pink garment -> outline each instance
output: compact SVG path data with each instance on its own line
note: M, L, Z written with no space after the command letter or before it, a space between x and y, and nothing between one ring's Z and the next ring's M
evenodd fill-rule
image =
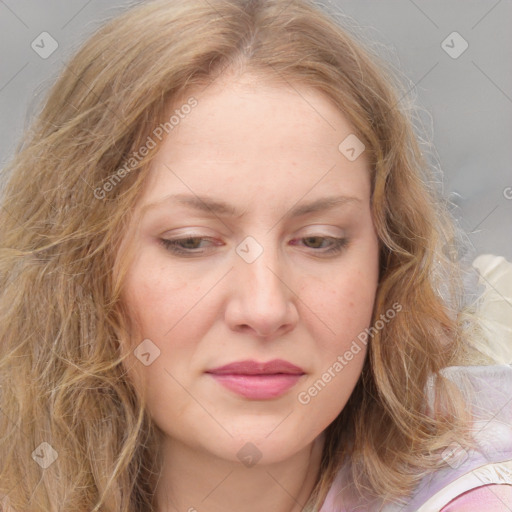
M510 512L512 509L512 485L504 484L506 485L489 484L466 492L453 500L439 512L473 512L477 511Z
M336 477L319 512L512 512L512 365L501 365L458 367L447 367L441 372L456 384L466 397L473 414L473 437L476 442L476 447L467 451L454 440L442 455L446 464L425 476L404 503L396 502L385 505L377 500L371 503L362 496L352 496L353 486L350 480L350 461L343 465Z

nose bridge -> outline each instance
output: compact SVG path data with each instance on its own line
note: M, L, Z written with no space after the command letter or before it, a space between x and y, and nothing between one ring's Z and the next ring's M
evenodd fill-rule
M252 236L248 236L239 244L236 250L239 257L236 266L239 270L238 274L241 281L239 284L251 290L253 296L272 298L275 294L286 295L282 289L284 285L282 278L279 274L282 273L282 269L281 260L277 244L273 243L270 236L265 237L264 239L260 236L261 243Z
M234 274L236 281L235 292L231 320L237 325L249 326L261 335L269 335L280 329L285 325L289 327L296 321L295 309L292 303L293 294L285 282L288 277L282 264L282 259L277 243L272 241L271 236L263 237L261 243L253 237L247 237L236 249L237 255Z

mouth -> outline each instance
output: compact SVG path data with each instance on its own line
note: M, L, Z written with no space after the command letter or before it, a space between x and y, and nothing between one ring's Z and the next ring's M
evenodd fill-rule
M260 363L253 361L242 361L222 366L206 372L217 382L229 390L248 399L255 400L266 400L280 397L297 384L300 379L305 373L301 368L286 361L280 360L275 360L264 363Z
M280 359L276 359L268 362L260 362L249 360L240 361L232 363L207 371L209 373L220 375L275 375L279 374L288 375L302 375L305 373L303 369L287 361Z

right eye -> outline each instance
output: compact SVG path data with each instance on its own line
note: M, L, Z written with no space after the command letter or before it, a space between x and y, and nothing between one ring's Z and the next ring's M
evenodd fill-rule
M170 239L160 239L160 243L169 251L174 254L191 257L205 254L211 248L204 248L199 245L204 241L214 243L213 239L208 237L196 236L189 236L189 237Z

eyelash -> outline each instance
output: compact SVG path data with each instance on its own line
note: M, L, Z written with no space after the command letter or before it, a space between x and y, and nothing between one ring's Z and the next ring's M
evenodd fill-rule
M159 239L164 248L170 252L177 255L187 257L191 257L203 255L205 251L201 252L194 252L198 248L190 249L186 249L180 246L180 244L196 240L213 240L207 237L197 236L192 236L176 239ZM339 238L327 236L320 236L317 235L313 236L303 237L298 240L317 239L321 239L331 241L331 247L321 252L321 254L326 254L332 256L338 255L348 246L349 240L346 238Z

